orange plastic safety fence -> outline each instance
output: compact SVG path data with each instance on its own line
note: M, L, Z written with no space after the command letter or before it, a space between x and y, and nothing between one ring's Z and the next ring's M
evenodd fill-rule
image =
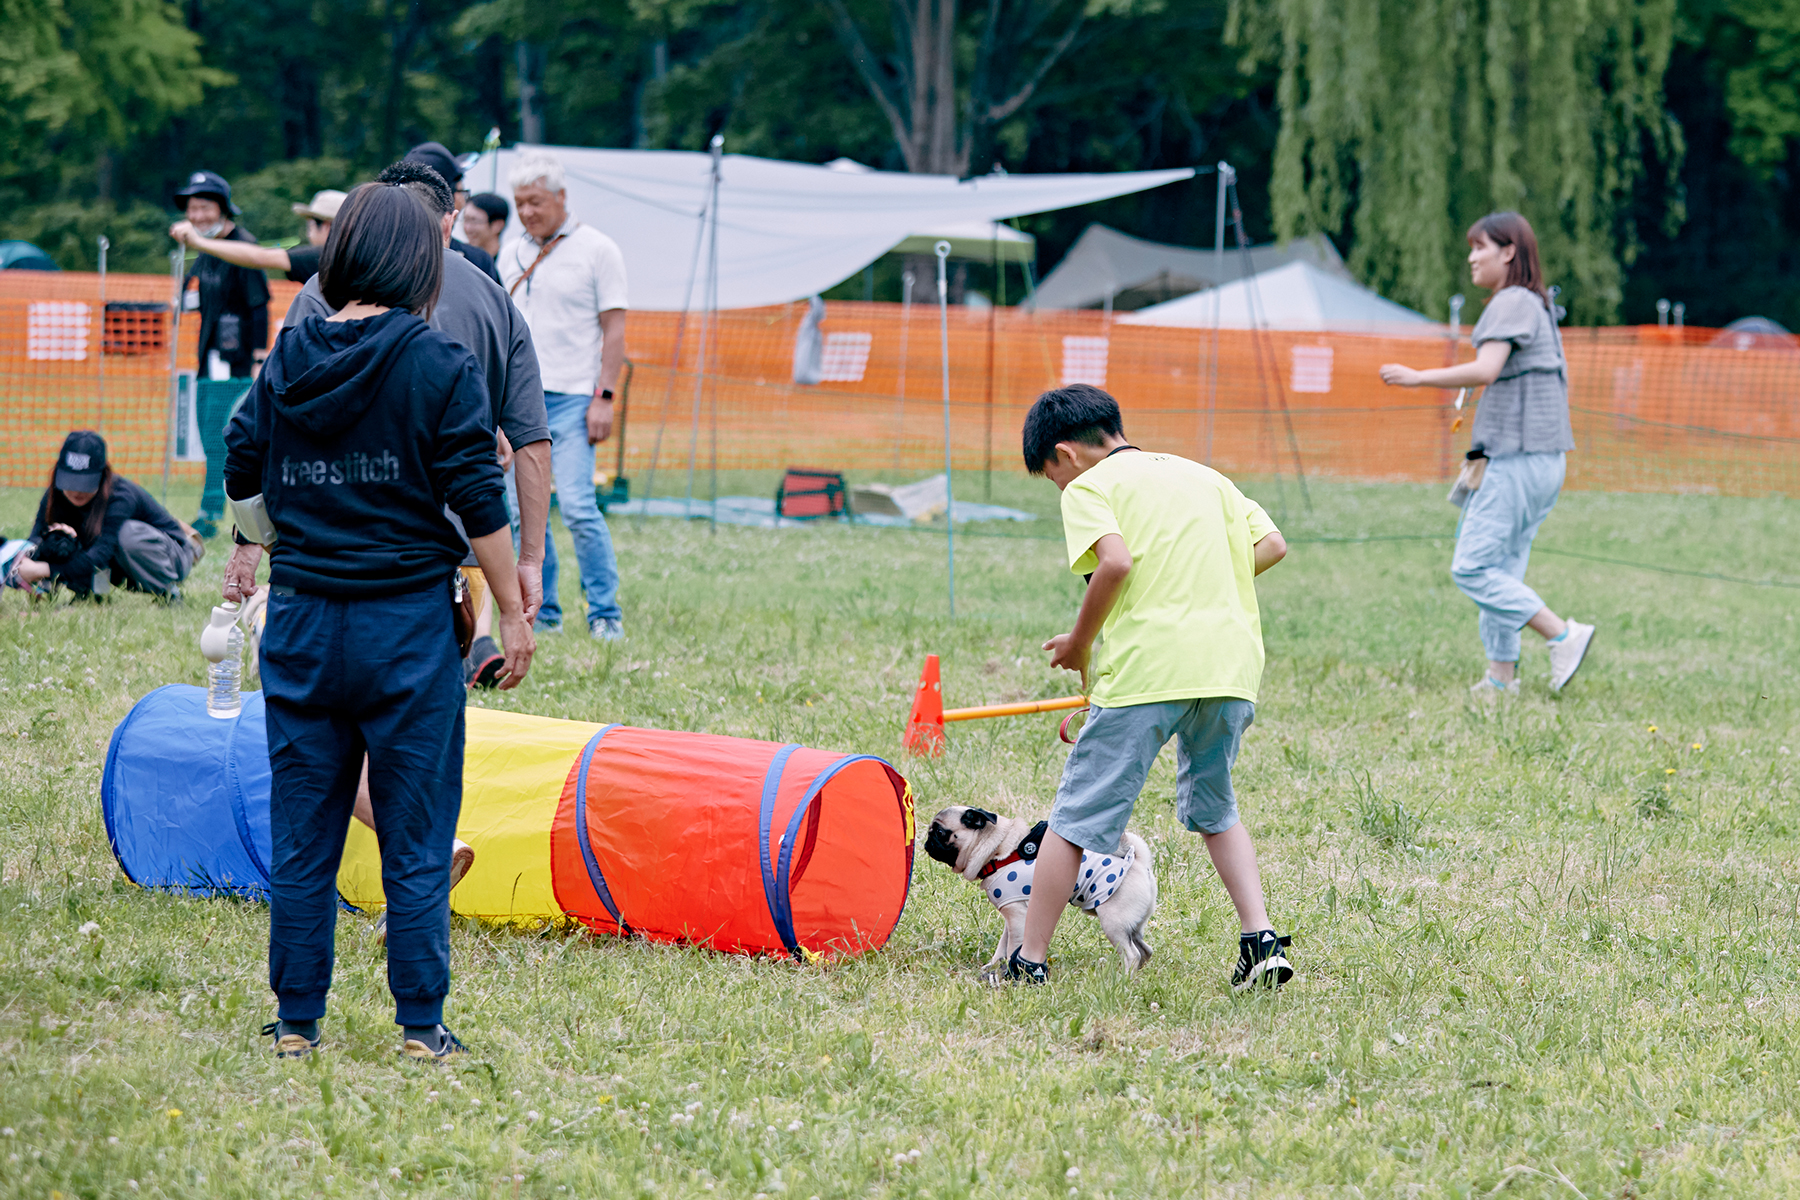
M106 436L113 467L141 482L161 476L171 403L170 350L172 280L162 276L108 274L103 305L98 274L12 270L0 273L0 486L39 487L46 481L63 438L70 429L95 428ZM196 366L197 313L183 313L176 366L191 372ZM284 281L271 284L270 326L276 328L298 286ZM176 462L170 471L174 478L196 480L205 472L201 462Z
M951 454L956 469L1020 470L1019 432L1026 409L1044 389L1075 381L1095 382L1119 398L1133 443L1203 459L1230 473L1405 481L1445 481L1466 447L1475 398L1456 432L1449 391L1386 388L1376 374L1384 361L1435 367L1471 356L1465 339L1169 329L1125 324L1097 313L955 308L948 316ZM943 467L944 435L939 317L935 306L832 302L823 325L822 383L793 384L795 343L806 308L800 304L717 314L633 313L628 328L633 374L625 471L642 487L654 459L660 480L686 470L804 467L919 473ZM1565 329L1577 447L1569 462L1569 487L1601 490L1800 495L1800 349L1741 341L1715 348L1713 330ZM8 272L0 276L0 484L37 485L66 429L101 422L127 472L160 471L169 392L167 352L107 352L104 409L97 392L95 276ZM166 278L111 276L107 300L169 300ZM56 320L80 325L88 341L58 340ZM272 328L295 289L275 283ZM180 365L191 366L194 321L185 320ZM86 314L36 305L88 304Z

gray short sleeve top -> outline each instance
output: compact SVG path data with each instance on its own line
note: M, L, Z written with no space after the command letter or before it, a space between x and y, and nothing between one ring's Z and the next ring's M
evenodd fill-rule
M1504 287L1492 296L1470 336L1475 348L1492 341L1507 341L1513 348L1496 381L1487 387L1480 398L1472 428L1471 445L1493 455L1526 452L1565 452L1575 449L1568 403L1567 375L1560 334L1542 297L1525 287Z

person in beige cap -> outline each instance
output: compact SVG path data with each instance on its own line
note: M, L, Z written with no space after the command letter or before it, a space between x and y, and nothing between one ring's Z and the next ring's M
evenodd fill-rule
M289 249L204 237L186 220L175 223L170 230L170 236L185 246L239 266L285 273L287 279L304 284L316 274L323 248L337 213L346 198L346 193L331 188L317 192L309 203L291 205L295 213L306 218L306 242Z

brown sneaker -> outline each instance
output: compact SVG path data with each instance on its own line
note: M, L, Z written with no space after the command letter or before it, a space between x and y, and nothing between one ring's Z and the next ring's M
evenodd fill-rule
M472 868L475 858L475 852L471 845L456 838L453 842L453 852L450 873L450 886L452 890L459 884Z

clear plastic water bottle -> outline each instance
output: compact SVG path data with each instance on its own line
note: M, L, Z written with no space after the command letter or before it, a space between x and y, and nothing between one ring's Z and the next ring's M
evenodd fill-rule
M239 715L241 708L240 684L242 672L243 631L238 624L240 605L232 601L213 608L208 624L201 634L202 655L209 661L208 678L207 712L213 718L232 719Z

